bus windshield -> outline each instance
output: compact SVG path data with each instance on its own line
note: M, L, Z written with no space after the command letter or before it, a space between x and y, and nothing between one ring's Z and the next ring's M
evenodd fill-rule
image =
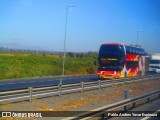
M123 69L124 61L125 57L124 50L123 46L111 45L103 45L100 47L99 54L99 59L98 57L99 65L99 69L104 70L119 70Z
M103 53L120 53L124 52L124 50L123 46L111 45L103 45L100 47L100 51L98 52Z

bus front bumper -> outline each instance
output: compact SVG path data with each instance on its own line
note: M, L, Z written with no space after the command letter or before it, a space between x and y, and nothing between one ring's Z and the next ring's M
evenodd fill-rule
M105 72L99 72L98 75L99 78L106 79L112 79L121 78L121 75L120 74L116 74L116 72L113 73L115 74L105 74Z

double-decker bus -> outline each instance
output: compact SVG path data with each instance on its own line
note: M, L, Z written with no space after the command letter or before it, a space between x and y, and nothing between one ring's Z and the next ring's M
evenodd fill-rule
M145 74L145 53L144 49L139 46L127 45L121 44L123 43L105 43L107 44L102 44L99 50L98 61L98 77L101 78L118 78L131 77L143 75Z

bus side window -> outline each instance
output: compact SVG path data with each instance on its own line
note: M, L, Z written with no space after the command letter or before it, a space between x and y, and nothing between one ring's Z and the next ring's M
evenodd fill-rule
M138 62L136 61L137 62L133 61L128 61L126 65L126 66L128 69L131 68L137 68L138 66Z

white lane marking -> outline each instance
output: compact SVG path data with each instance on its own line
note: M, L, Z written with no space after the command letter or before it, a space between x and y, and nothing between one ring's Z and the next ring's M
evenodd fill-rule
M70 79L77 79L75 78L67 78Z
M16 84L23 83L32 83L36 82L37 83L44 82L57 81L60 79L55 79L53 80L49 80L37 81L39 80L35 81L30 81L22 82L10 83L0 84L1 85Z
M92 77L78 77L74 78L68 78L63 80L73 79L77 79L86 78L88 79L89 78L94 78Z
M28 83L26 82L18 82L21 83Z
M65 80L70 79L77 79L86 78L90 78L88 77L78 77L74 78L75 77L71 78L68 78Z
M19 84L24 83L29 83L38 82L36 83L44 82L48 82L46 81L26 81L28 82L23 82L13 83L1 84L0 85L6 85L10 84L8 85L13 84L18 84L21 83ZM53 80L49 80L47 81L51 81Z
M6 83L9 84L16 84L14 83ZM0 84L1 85L7 85L5 84Z

